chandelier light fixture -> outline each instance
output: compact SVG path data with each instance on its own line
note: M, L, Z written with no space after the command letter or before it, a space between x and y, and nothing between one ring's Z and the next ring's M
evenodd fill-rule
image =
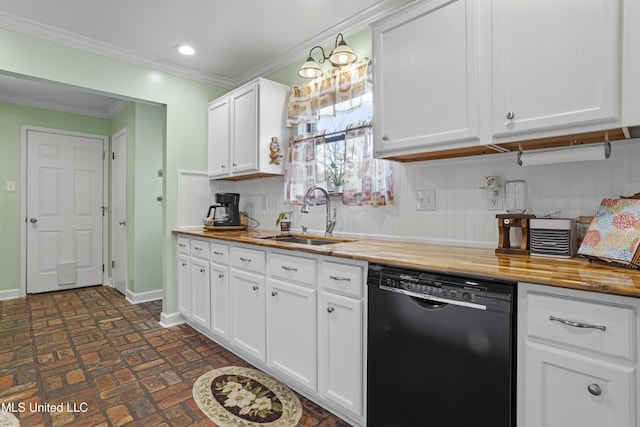
M355 62L357 58L357 56L344 40L342 33L339 33L336 38L334 50L327 57L322 46L314 46L310 51L307 59L298 72L299 77L314 79L324 74L323 73L318 63L323 63L328 59L334 67L340 67ZM312 54L315 49L320 49L322 56L317 63L312 56Z

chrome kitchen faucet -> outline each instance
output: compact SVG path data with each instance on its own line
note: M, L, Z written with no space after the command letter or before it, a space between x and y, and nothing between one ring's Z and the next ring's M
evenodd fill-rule
M319 190L325 194L327 200L326 209L326 221L325 236L331 237L336 224L336 209L333 210L333 216L331 216L331 203L329 194L328 190L324 187L320 185L315 185L310 188L306 193L302 206L300 210L301 213L309 213L310 201L309 197L312 192L316 190Z

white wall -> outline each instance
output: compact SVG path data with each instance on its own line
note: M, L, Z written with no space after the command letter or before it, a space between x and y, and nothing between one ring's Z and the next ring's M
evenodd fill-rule
M505 180L522 179L527 181L529 192L528 213L543 214L560 210L562 217L593 216L602 198L633 194L640 191L640 139L612 143L612 154L608 160L540 166L523 167L516 165L516 153L511 153L395 165L395 200L393 205L379 208L343 206L339 198L332 202L338 207L336 235L370 235L393 239L412 240L495 247L498 239L496 215L505 211L487 210L486 191L480 189L484 176L495 175L501 177L501 185ZM241 193L241 209L258 219L263 227L275 228L275 220L281 210L295 210L292 227L297 230L302 224L319 233L324 232L325 206L312 207L309 214L301 214L296 206L283 205L283 179L279 177L268 178L237 182L213 181L211 185L212 192L229 191ZM416 211L415 191L423 189L436 189L436 211Z

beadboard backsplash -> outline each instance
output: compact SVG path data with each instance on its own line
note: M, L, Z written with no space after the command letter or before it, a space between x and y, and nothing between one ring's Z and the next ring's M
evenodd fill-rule
M332 206L337 207L336 235L378 237L387 239L496 247L498 238L496 214L505 210L488 210L487 191L482 189L485 176L498 176L501 187L508 180L526 180L528 188L527 212L539 215L560 211L560 217L593 216L602 198L640 193L640 139L612 143L612 155L608 160L525 167L517 166L515 153L499 154L394 165L394 204L378 208L343 206L340 197L332 198ZM260 222L261 227L276 229L275 221L280 211L292 211L292 228L296 231L304 224L312 233L324 233L325 206L311 206L309 215L300 213L299 206L285 205L283 201L283 177L273 177L244 181L210 181L210 200L200 205L200 211L190 215L181 211L180 218L202 218L206 214L201 207L213 203L214 192L237 192L241 194L240 200L241 210ZM416 191L435 189L435 211L417 211ZM182 181L195 185L192 174L189 180ZM207 184L201 180L199 189ZM181 226L200 225L180 223ZM503 189L498 196L503 198Z

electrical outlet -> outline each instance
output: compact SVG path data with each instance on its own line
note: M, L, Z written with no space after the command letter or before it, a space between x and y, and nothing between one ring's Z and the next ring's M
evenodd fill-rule
M436 209L435 202L436 202L435 197L435 189L429 189L427 190L418 190L416 193L416 197L417 201L416 210L421 211L433 211Z
M487 210L503 210L503 199L499 190L486 190L487 204Z

